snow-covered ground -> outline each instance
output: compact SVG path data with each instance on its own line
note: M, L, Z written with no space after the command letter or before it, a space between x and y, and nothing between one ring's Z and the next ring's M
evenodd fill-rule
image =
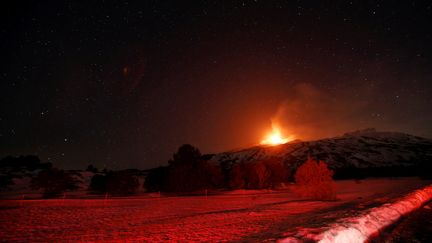
M251 193L244 191L214 196L166 197L115 199L102 200L104 199L8 200L0 201L0 233L2 240L9 241L113 241L203 241L255 241L284 239L298 236L305 231L318 234L323 232L338 219L357 215L366 210L394 201L402 196L432 182L411 178L401 178L397 179L372 179L364 180L359 183L355 181L337 181L338 200L325 202L301 200L289 191L255 191Z
M395 227L381 234L380 240L384 242L432 242L432 201L428 204L427 204L415 212L406 217Z
M382 205L359 211L352 215L343 217L325 228L322 232L317 232L305 230L295 237L288 237L280 241L283 242L303 242L305 239L317 241L321 243L342 242L360 243L365 242L371 239L375 239L382 232L390 226L396 223L403 217L408 215L418 209L423 205L432 200L432 185L429 185L413 191L401 197L389 201Z

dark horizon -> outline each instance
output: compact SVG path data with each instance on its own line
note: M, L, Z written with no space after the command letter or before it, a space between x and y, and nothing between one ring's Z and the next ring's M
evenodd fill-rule
M60 168L84 169L88 164L111 169L135 168L144 169L164 165L180 145L187 143L198 147L202 153L215 153L259 143L271 128L272 122L280 127L284 135L303 140L325 138L372 126L379 131L394 131L432 138L432 81L432 34L429 30L432 19L432 4L427 1L402 2L386 1L327 3L270 1L252 1L225 3L216 2L200 2L189 6L175 1L130 3L88 3L46 1L42 3L9 3L2 8L1 41L3 49L0 88L0 156L34 154Z

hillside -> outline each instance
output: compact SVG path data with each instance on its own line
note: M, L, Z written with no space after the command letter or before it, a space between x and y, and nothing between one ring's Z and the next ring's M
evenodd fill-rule
M349 133L347 133L341 136L313 141L296 141L276 146L256 146L251 148L217 154L212 157L211 161L225 165L231 165L237 163L246 163L271 159L277 159L281 161L288 170L293 171L310 156L327 162L330 168L336 171L336 177L341 178L360 176L359 173L368 176L384 174L393 175L411 175L419 172L419 168L430 167L432 156L432 139L424 138L402 133L394 132L380 132L373 129L367 129Z
M221 175L223 179L216 187L232 188L262 188L254 186L256 169L253 163L268 162L265 166L272 165L269 170L286 170L287 174L282 175L292 182L294 171L310 156L315 159L325 161L334 172L334 179L359 179L368 177L419 176L429 179L432 165L432 140L402 133L390 132L379 132L373 129L367 129L359 131L347 133L342 136L312 141L296 141L276 146L259 146L212 155L203 155L202 159L221 166ZM20 157L6 157L0 161L0 184L1 198L15 198L25 196L29 197L34 194L37 198L41 191L30 189L30 181L41 171L51 168L51 163L43 163L35 156L22 156ZM68 192L68 196L80 197L88 193L88 189L93 172L75 170L64 173L71 176L78 188L72 192ZM143 183L148 171L133 170L139 180L139 193L144 191ZM160 174L155 173L157 184L166 179ZM245 167L241 166L237 168L240 174L235 174L234 165L243 164L253 165ZM280 162L283 166L274 167Z

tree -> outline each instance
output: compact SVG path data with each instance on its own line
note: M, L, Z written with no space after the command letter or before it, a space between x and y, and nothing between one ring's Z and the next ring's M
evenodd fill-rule
M5 189L7 186L12 185L14 184L12 180L11 176L7 175L1 175L0 178L0 190Z
M241 163L233 165L230 170L229 177L228 187L232 189L237 189L246 188L246 167L244 163L242 161Z
M214 188L221 184L222 178L219 167L211 164L206 161L201 160L197 161L192 161L189 163L185 163L173 165L168 166L166 186L164 189L168 191L174 191L181 192L201 190L205 189Z
M107 183L106 188L108 193L115 195L134 195L139 187L139 181L137 177L132 173L134 172L124 171L118 171L114 172L109 172L107 176Z
M32 189L38 190L41 189L43 190L43 197L48 198L57 197L62 195L66 191L70 191L78 189L77 182L72 176L66 173L62 170L55 168L46 170L40 171L37 176L32 179L31 184Z
M269 174L268 170L262 162L254 162L246 163L242 162L234 165L231 169L229 185L230 189L260 189L264 187L268 178Z
M256 189L271 188L275 187L279 185L283 182L287 180L287 170L279 160L275 159L266 159L266 160L250 162L246 163L242 162L235 164L229 169L229 174L228 187L232 189L238 189L242 188L247 189Z
M246 180L245 184L247 189L257 189L268 188L269 186L269 178L271 174L269 170L263 162L253 162L255 163L250 163L246 164L246 175L245 180Z
M217 187L221 185L222 177L220 167L204 160L199 150L191 145L186 144L179 147L178 151L173 155L173 159L169 161L169 165L166 171L166 179L163 188L168 191L175 191L180 192L193 191Z
M168 171L168 167L166 166L161 166L156 168L149 170L144 182L144 189L148 192L150 192L165 191L167 178Z
M195 163L201 160L202 155L201 154L198 148L196 148L193 146L189 144L185 144L181 146L180 146L177 152L173 154L173 159L169 161L170 166L171 165L190 164L191 164Z
M328 200L335 199L335 191L333 179L332 180L333 172L327 168L327 164L323 161L318 162L309 157L306 162L301 165L297 170L294 177L295 181L297 185L296 192L300 195L307 198L313 199L324 200Z
M33 171L37 169L48 169L52 168L52 164L48 162L49 163L41 163L41 162L38 156L32 155L29 155L25 156L21 156L17 157L9 156L5 157L0 160L0 168L4 168L7 167L11 170L8 171L19 171L23 168L25 168L31 171Z
M104 194L108 193L112 195L134 195L139 187L139 181L137 177L133 173L129 171L109 171L106 175L96 174L92 177L89 189L92 193L97 193Z
M95 174L91 179L89 187L89 191L96 194L105 194L107 191L107 176L105 175L99 174Z
M268 179L268 187L273 188L277 187L284 183L288 181L288 176L289 174L287 169L283 164L281 160L273 158L263 161L270 172L270 175Z
M98 171L98 169L91 164L89 164L86 169L86 171L94 173L97 173Z

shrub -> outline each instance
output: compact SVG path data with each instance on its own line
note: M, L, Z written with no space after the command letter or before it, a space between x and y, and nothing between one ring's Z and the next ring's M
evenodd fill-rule
M279 160L275 159L269 159L267 160L250 162L248 163L243 163L243 162L233 165L230 170L229 176L228 187L232 189L254 189L273 188L278 186L287 180L287 170Z
M48 169L52 168L52 164L50 163L41 163L39 157L32 155L26 155L28 156L23 156L15 157L9 156L5 157L0 160L0 168L2 168L9 167L10 171L19 171L23 168L25 168L31 171L33 171L37 169Z
M232 166L229 172L229 176L228 187L231 189L235 189L246 188L246 178L245 180L246 174L246 167L244 163L240 163Z
M190 161L186 163L181 163L171 164L168 168L166 177L165 191L184 192L193 191L205 189L216 188L221 184L222 178L220 167L199 159L195 161Z
M58 197L62 195L66 191L70 191L78 189L77 182L72 176L59 169L54 168L52 169L44 170L38 173L38 175L32 179L31 184L32 189L37 189L35 190L43 189L43 197L47 198Z
M89 189L92 193L103 194L108 193L112 195L134 195L139 187L139 179L135 176L133 172L127 171L117 171L115 172L111 171L104 175L100 174L96 174L92 177Z
M301 196L307 198L311 199L324 200L328 200L335 199L335 190L334 183L332 179L333 173L329 168L328 170L327 164L323 161L318 162L309 157L306 162L301 165L297 170L294 177L297 186L295 191Z
M156 168L152 169L149 170L143 185L145 190L148 192L152 192L163 191L165 190L166 182L167 178L168 168L167 166L161 166Z
M89 187L89 191L96 194L102 193L106 193L107 191L106 187L107 181L107 176L105 175L99 174L95 174L91 179L91 181Z
M115 195L132 195L136 193L138 188L139 188L139 181L137 177L132 172L126 171L118 171L116 172L109 172L107 176L107 181L106 188L108 193Z
M8 175L1 175L0 178L0 190L5 189L8 185L12 185L14 184L12 180L12 177Z
M256 189L269 188L269 179L271 175L271 172L263 162L251 162L253 163L248 163L245 165L244 184L246 189Z
M98 171L98 169L91 164L90 163L86 169L86 171L94 173L97 173Z
M146 191L160 191L183 192L187 192L205 189L212 189L221 186L222 182L222 176L220 166L211 163L206 160L211 157L210 155L202 156L199 150L193 146L188 144L187 144L181 146L169 162L169 166L156 168L149 171L148 175L146 177L144 185Z
M264 163L270 172L267 183L267 187L272 188L278 187L283 183L287 182L288 180L288 171L280 160L276 159L269 159L265 161L264 162Z

